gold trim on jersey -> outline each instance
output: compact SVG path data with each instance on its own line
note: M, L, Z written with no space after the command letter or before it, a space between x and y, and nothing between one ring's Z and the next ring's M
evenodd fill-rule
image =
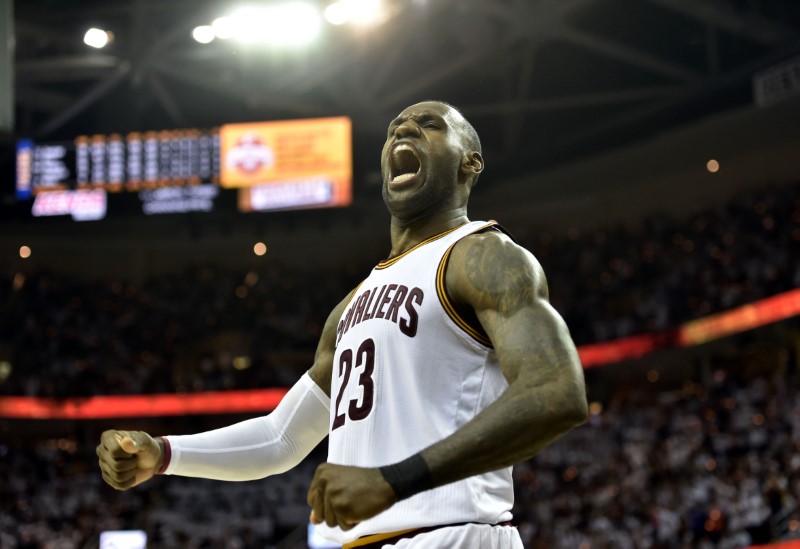
M383 269L389 267L413 251L424 245L439 239L466 225L467 224L462 224L462 225L449 229L420 242L404 252L394 257L379 262L375 269Z
M357 539L349 543L345 543L341 549L351 549L379 542L391 538L403 535L418 529L413 528L411 529L403 530L390 533L369 535Z
M436 285L437 295L442 306L449 317L453 320L455 324L479 343L490 348L494 347L488 337L481 331L477 329L459 315L451 301L446 289L446 284L445 280L446 268L450 254L459 240L454 243L447 249L439 263L436 278ZM496 226L497 222L491 221L468 234L474 234L492 226Z
M347 297L347 303L344 309L343 314L346 312L348 306L350 305L357 294L358 291L363 284L367 279L365 278L353 289Z

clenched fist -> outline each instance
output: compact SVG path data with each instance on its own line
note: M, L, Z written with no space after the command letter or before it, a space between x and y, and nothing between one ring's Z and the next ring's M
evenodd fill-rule
M325 523L329 526L349 530L362 521L370 518L391 507L397 500L392 488L386 481L378 468L362 468L324 463L317 468L308 493L308 502L312 509L310 519L313 524Z
M146 433L139 431L130 431L108 430L101 435L101 441L97 448L96 452L99 458L99 464L104 481L117 490L126 490L144 482L154 476L163 464L164 456L163 442L155 439Z

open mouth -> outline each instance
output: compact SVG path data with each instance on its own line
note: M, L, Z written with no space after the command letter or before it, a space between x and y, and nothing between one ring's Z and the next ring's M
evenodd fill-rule
M415 150L409 144L401 144L394 147L392 151L390 164L391 168L391 174L390 183L397 184L407 182L416 176L421 170L421 164L418 156Z

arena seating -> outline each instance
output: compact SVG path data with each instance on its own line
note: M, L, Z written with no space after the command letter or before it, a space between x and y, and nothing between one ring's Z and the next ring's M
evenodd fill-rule
M681 388L618 387L593 405L590 420L530 461L515 468L515 522L530 548L734 548L800 535L800 386L795 355L785 361L791 368L746 373L747 354L733 362L715 364L711 383L686 382ZM317 274L272 264L262 272L232 272L213 266L194 267L181 274L155 276L147 280L88 280L44 270L0 273L0 357L13 367L0 384L0 394L59 397L138 393L191 392L290 385L310 364L319 332L330 308L357 282L357 278L328 276L324 285L309 283ZM760 299L800 285L800 185L740 195L725 205L679 220L650 218L638 229L572 230L563 235L518 233L519 239L537 255L548 274L553 303L564 315L579 344L661 330L687 320ZM293 536L302 548L307 517L306 490L315 466L324 459L324 449L317 450L302 466L285 475L251 483L233 484L165 477L123 494L102 484L93 450L101 428L96 422L64 423L52 428L62 434L43 438L25 433L25 421L3 423L0 477L0 546L12 548L79 548L95 546L100 531L142 527L156 547L268 547ZM189 427L199 429L206 420L198 417Z

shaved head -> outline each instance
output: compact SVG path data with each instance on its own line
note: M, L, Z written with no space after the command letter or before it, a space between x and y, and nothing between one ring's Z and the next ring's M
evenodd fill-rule
M478 134L474 127L457 107L447 102L439 100L427 100L423 102L437 103L445 106L455 113L459 126L465 141L465 145L471 150L476 151L482 154L481 142Z
M381 155L381 168L384 180L383 191L384 201L395 218L412 219L434 211L451 211L465 208L470 192L484 168L480 140L476 131L459 110L446 102L433 100L416 103L401 111L388 125L387 136Z

